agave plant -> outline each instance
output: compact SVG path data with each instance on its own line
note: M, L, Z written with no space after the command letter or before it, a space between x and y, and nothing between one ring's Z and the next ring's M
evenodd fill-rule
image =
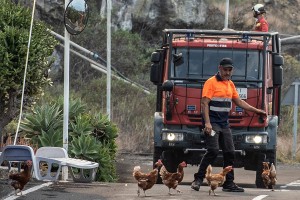
M24 133L25 137L31 139L33 145L34 144L38 144L39 140L38 136L42 134L43 131L47 133L50 129L56 130L62 127L63 123L61 112L58 105L56 104L52 104L54 105L47 105L37 106L33 111L33 113L26 114L25 119L21 122L20 126L20 130Z
M79 99L71 99L69 103L69 120L72 121L78 116L86 112L86 104L85 104ZM63 97L59 97L58 102L61 111L62 109L63 111L63 103L64 105Z
M96 179L99 180L106 182L110 182L115 181L116 177L117 177L116 173L115 162L115 154L111 152L111 151L107 145L104 144L100 146L98 150L98 157L95 161L99 163L99 169L98 167L97 175Z
M76 158L90 160L94 160L96 159L98 155L98 151L99 145L95 138L93 136L89 135L82 135L78 137L73 139L71 142L70 150L71 156Z
M98 140L103 141L107 141L115 139L118 135L118 133L117 135L118 130L117 126L110 121L107 116L108 115L104 115L101 113L99 113L95 115L95 116L92 120L92 125L94 128L93 134Z
M72 137L79 137L81 135L88 135L92 133L93 129L93 128L90 122L90 117L87 115L82 115L80 114L79 116L75 117L75 120L70 122L69 133Z
M53 128L49 128L51 129L47 132L46 132L42 130L42 134L38 136L39 140L40 146L47 146L58 147L62 147L63 145L63 133L61 129L54 130Z

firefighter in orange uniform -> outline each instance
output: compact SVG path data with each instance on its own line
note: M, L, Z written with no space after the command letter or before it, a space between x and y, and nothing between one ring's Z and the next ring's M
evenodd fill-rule
M256 5L252 7L253 14L253 17L257 18L256 19L255 28L254 26L254 31L268 32L269 30L268 25L269 27L268 23L265 18L264 15L266 12L266 11L263 5L261 4L256 4Z

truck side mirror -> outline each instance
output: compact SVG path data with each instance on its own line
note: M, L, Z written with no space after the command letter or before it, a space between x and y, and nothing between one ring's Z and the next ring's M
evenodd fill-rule
M282 56L278 54L274 54L273 57L273 85L277 86L281 86L283 83L283 70L282 66L284 63L284 61L283 56Z
M151 62L152 62L156 63L160 61L160 53L158 52L153 52L151 55Z
M159 79L160 75L159 77L160 67L159 63L160 61L160 53L158 52L153 52L151 55L151 59L152 65L151 63L150 79L151 82L156 85L159 83Z

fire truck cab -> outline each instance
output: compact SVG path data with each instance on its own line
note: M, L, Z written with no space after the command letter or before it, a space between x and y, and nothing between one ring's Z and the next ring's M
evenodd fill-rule
M281 88L283 80L283 58L280 54L280 41L279 34L275 32L231 31L209 30L164 29L161 47L151 54L151 70L150 81L157 86L156 111L154 115L154 162L161 158L169 171L176 171L178 164L183 161L192 165L198 165L206 150L200 105L203 85L206 80L217 73L220 60L225 57L232 58L234 65L234 71L231 79L235 84L241 99L245 100L248 104L266 111L269 117L265 120L255 113L246 111L233 103L229 116L229 120L235 146L235 167L256 171L256 179L255 183L257 187L264 187L261 177L262 167L262 162L267 161L276 164L277 129L279 124L280 110ZM222 167L222 151L213 165Z

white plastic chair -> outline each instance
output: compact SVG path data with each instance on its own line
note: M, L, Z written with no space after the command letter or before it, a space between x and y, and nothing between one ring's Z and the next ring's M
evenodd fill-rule
M33 171L35 176L37 176L37 169L35 169L36 165L36 161L33 149L29 146L23 145L8 145L6 146L5 146L0 156L0 166L4 161L8 161L9 163L8 167L10 170L10 163L15 162L19 162L17 163L28 161L26 160L31 160L33 165ZM20 171L20 166L19 169Z
M92 182L95 178L96 173L99 165L98 163L86 160L77 159L69 158L67 153L64 148L56 147L43 147L39 148L35 155L33 150L30 146L22 145L9 145L5 146L0 156L0 166L4 161L13 162L19 162L24 161L31 160L33 164L33 169L34 175L37 180L41 180L58 181L58 180L62 166L67 166L71 169L71 173L72 177L75 182ZM72 168L79 168L80 170L79 177L75 176L73 172ZM46 163L48 167L47 171L42 171L40 165L42 163ZM52 177L54 166L57 166L56 174ZM89 170L88 176L87 173L84 173L84 170Z
M92 182L95 178L96 173L99 165L98 163L86 160L79 159L69 158L67 153L65 149L64 148L56 147L42 147L37 150L35 157L36 155L36 164L39 168L41 163L46 163L48 167L47 172L43 177L41 173L40 172L42 171L39 171L37 179L42 180L49 180L54 181L58 180L59 174L61 170L62 166L68 166L70 169L73 180L73 181L78 182ZM72 168L78 168L80 171L79 176L75 176ZM58 168L55 176L52 176L53 170L52 171L54 165L58 165ZM84 173L85 169L89 171L89 173Z

